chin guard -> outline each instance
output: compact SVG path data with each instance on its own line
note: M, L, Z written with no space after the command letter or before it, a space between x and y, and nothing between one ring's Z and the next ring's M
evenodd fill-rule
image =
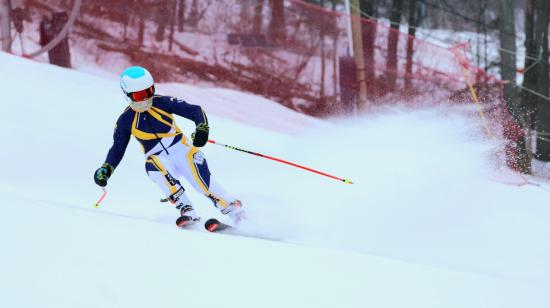
M135 101L130 102L130 106L132 109L133 110L137 112L143 112L148 110L152 107L152 103L153 99L152 97L144 101L135 102Z

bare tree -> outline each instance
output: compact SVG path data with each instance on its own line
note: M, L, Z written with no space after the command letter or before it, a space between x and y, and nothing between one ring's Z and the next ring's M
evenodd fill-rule
M537 65L537 72L538 76L537 81L537 91L546 97L550 97L549 45L548 34L549 36L550 10L550 3L546 0L539 0L537 4L538 20L541 24L540 28L542 32L541 36L542 44L539 56L539 61ZM550 161L550 101L538 96L535 115L535 126L537 131L536 154L536 158L543 161Z
M163 41L165 38L165 31L170 21L174 11L171 5L172 1L168 0L162 0L155 6L156 10L155 13L155 17L157 24L157 30L155 35L155 39L159 42Z
M516 44L515 13L514 0L502 0L498 2L498 21L500 44L500 70L501 78L504 82L503 91L504 100L506 105L516 122L520 123L521 126L525 126L523 115L520 109L516 89ZM519 165L522 172L529 173L528 153L524 136L522 137L517 148L519 152Z
M262 32L263 16L263 12L264 0L257 0L254 9L253 30L253 32L258 34Z
M332 66L333 74L333 91L334 95L339 96L338 77L338 49L337 51L338 45L338 37L339 39L338 31L334 31L332 39L333 39L332 44L334 50L333 51L333 68ZM333 11L336 11L337 3L338 0L331 0L331 6Z
M519 120L519 111L517 107L515 91L516 73L516 44L515 17L514 0L499 0L499 16L498 23L499 27L500 49L500 67L501 79L506 82L504 88L504 98L511 112L515 118Z
M320 44L321 50L321 66L320 87L320 97L324 99L325 93L325 73L326 69L325 48L325 30L324 24L319 27ZM325 0L320 0L320 5L324 7L325 3Z
M387 61L386 69L388 86L392 90L395 86L396 79L397 73L397 50L399 38L399 28L401 21L403 8L403 4L404 0L393 0L392 4L390 20L391 24L391 28L388 34Z
M177 16L177 11L178 1L176 0L171 0L172 4L172 11L170 15L170 29L169 42L169 46L168 50L171 51L173 46L175 29Z
M286 37L285 25L284 2L283 0L269 0L271 11L271 22L270 20L268 35L272 41L277 42L285 39Z
M417 28L420 24L421 19L421 15L420 6L418 0L409 0L409 4L408 23L409 24L408 31L407 46L406 67L405 89L409 90L411 89L411 80L413 63L414 47L414 40Z
M0 32L1 46L3 50L7 52L11 52L11 23L10 16L11 6L9 0L0 0Z
M535 129L543 134L550 133L550 125L547 123L550 119L550 103L533 92L548 96L549 90L548 62L548 30L550 3L545 0L527 0L527 5L525 11L525 45L526 49L524 78L523 83L523 89L521 93L521 105L524 111L524 127L528 129ZM550 160L550 144L541 139L541 142L537 142L537 158L543 160ZM527 147L530 147L530 143L527 139Z
M363 54L362 26L360 16L361 18L361 12L359 4L359 0L350 0L351 8L351 13L352 35L354 55L356 64L356 70L357 80L359 92L358 91L357 107L366 107L367 99L366 77L365 74L365 62Z
M137 43L139 46L143 46L144 45L145 27L145 20L143 16L139 16L138 19L138 32Z
M240 5L239 15L239 19L242 21L246 21L250 20L250 11L252 7L249 1L243 0L245 1L239 1ZM247 31L243 31L241 32L245 32Z
M375 76L374 54L375 50L375 41L377 29L377 10L378 0L361 0L360 3L361 12L361 16L367 20L362 22L363 51L363 55L365 60L365 72L367 83L368 85L373 83Z
M192 27L196 27L200 18L199 16L200 14L198 6L198 0L193 0L191 6L191 10L189 16L189 22Z
M185 15L186 0L179 0L178 10L177 14L178 26L178 30L179 32L183 32L184 31Z

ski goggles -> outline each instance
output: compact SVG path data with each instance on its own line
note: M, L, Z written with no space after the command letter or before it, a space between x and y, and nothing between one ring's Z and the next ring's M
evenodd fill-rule
M143 101L144 101L150 98L154 95L155 91L155 89L154 85L146 89L140 91L125 93L131 100L136 102Z

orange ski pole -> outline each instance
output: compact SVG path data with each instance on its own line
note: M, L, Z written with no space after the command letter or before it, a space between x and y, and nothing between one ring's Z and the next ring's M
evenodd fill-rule
M99 199L94 205L94 207L98 208L101 202L103 201L107 194L107 191L105 187L102 187L103 193L101 197Z
M317 170L297 164L281 159L274 157L255 152L250 151L242 149L232 146L228 145L212 140L208 140L208 142L214 144L225 147L229 149L235 150L260 157L268 159L289 165L295 167L308 171L321 175L349 184L353 184L352 181L337 177Z

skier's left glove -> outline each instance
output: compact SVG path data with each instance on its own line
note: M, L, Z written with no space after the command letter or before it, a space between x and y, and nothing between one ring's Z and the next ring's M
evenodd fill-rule
M101 187L105 187L109 178L113 172L114 170L113 166L107 163L104 163L101 167L96 170L94 174L94 180L97 185Z
M198 147L202 147L207 143L208 139L209 132L209 128L208 124L204 123L200 123L202 124L197 125L196 129L194 133L192 133L191 138L193 141L193 146Z

